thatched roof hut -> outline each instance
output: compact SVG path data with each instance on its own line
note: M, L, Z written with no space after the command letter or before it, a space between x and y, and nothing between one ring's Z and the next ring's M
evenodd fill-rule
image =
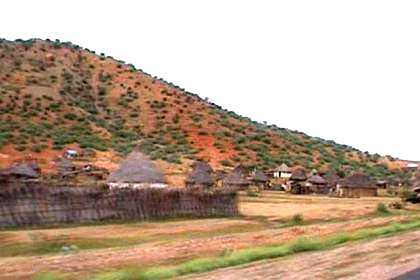
M313 175L308 178L308 182L315 185L327 185L327 181L322 177L318 175Z
M187 186L213 186L215 182L215 179L213 175L214 171L210 165L206 162L200 161L198 161L193 164L192 168L193 168L191 172L187 178L186 181Z
M134 151L123 161L118 169L111 173L107 182L114 183L144 184L167 184L163 174L150 159L138 151Z
M365 174L361 173L354 173L339 182L341 186L351 187L356 188L371 188L371 187L375 188L376 186L375 182L372 178Z
M2 177L6 179L8 178L19 179L36 179L40 177L40 169L37 163L35 162L21 162L23 163L16 164L7 168L0 170L0 177Z
M307 179L307 177L305 169L301 168L299 168L292 172L292 177L291 175L290 180L295 181L306 181Z
M248 186L251 184L250 183L242 171L242 170L237 168L237 169L234 170L223 179L223 186L234 186L243 187Z
M270 180L266 174L260 170L256 170L252 178L252 181L256 183L266 183L270 181Z
M338 193L339 196L350 197L373 196L377 196L377 187L374 180L366 174L360 173L355 173L350 176L344 179L339 182Z

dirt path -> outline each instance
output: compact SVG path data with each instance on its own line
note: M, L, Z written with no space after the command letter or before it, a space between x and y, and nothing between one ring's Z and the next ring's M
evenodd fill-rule
M260 262L240 267L223 269L201 275L179 278L185 280L243 280L241 279L254 280L260 279L269 280L280 279L285 280L328 279L347 279L355 280L362 279L366 280L391 279L404 274L420 267L420 231L415 231L388 238L384 238L371 241L353 244L328 251L301 254L288 258L284 258L277 260Z
M25 279L40 271L58 271L84 274L88 272L102 272L105 268L110 269L128 265L140 265L161 264L186 259L220 254L226 249L236 250L248 247L282 243L294 239L299 236L320 237L340 232L346 232L368 227L385 225L393 221L402 221L408 217L396 216L394 217L376 218L364 220L306 226L281 229L273 229L256 232L250 232L222 235L209 238L200 238L161 242L149 243L139 246L116 249L106 249L85 251L67 255L51 255L27 257L0 258L0 279Z

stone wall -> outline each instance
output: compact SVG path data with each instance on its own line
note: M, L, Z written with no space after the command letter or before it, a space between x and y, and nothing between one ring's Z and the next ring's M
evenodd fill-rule
M33 183L27 184L0 185L0 228L14 227L41 226L74 223L85 223L103 221L143 220L176 217L192 217L233 216L238 215L237 196L235 192L227 191L210 193L176 189L124 189L110 190L104 187L76 187L49 187Z

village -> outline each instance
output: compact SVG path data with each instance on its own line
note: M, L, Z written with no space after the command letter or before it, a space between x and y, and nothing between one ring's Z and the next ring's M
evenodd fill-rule
M370 13L365 4L352 11L347 4L335 12L317 4L308 8L268 7L278 1L250 6L249 14L243 14L246 3L221 3L212 11L210 6L218 3L198 4L166 3L149 11L136 1L96 6L89 12L85 2L62 9L59 5L47 5L37 12L25 4L26 19L35 16L30 22L14 20L22 17L22 5L5 26L24 24L23 31L0 41L0 280L243 280L381 279L412 280L406 273L420 274L420 164L413 122L417 110L406 103L414 94L400 85L418 86L413 68L389 65L380 51L400 62L405 53L410 64L418 52L411 40L400 44L401 48L386 49L406 34L394 26L404 21L395 21L389 26L382 24L376 4ZM200 90L200 96L113 56L111 52L179 81L185 80L187 88ZM49 26L54 28L43 36L75 39L104 53L59 39L17 39L30 34L38 35ZM369 49L379 30L384 37L375 48ZM404 78L388 85L395 77L379 72L384 69ZM369 21L359 28L349 32L365 15ZM60 20L51 26L51 18L61 13ZM44 19L45 25L30 31ZM99 25L108 32L96 32ZM414 46L412 53L406 51L408 46ZM203 26L199 23L210 15ZM348 18L340 15L348 10ZM82 22L86 9L87 21ZM61 35L60 29L70 31ZM162 22L163 29L155 29Z
M52 185L75 185L76 180L81 186L105 184L108 189L119 189L128 188L132 189L153 188L185 188L190 190L203 191L222 189L226 188L246 191L251 195L256 195L265 190L280 191L295 194L308 194L355 198L360 197L373 197L378 196L378 190L384 190L396 194L406 188L414 193L420 194L420 183L415 176L418 166L414 164L408 165L407 169L413 174L410 186L405 186L400 182L388 182L381 178L372 178L362 172L353 172L347 176L341 176L329 170L306 170L301 167L290 167L283 163L276 168L269 170L259 170L255 168L240 165L230 170L214 170L206 161L197 161L191 164L189 172L185 174L184 185L170 185L165 177L165 170L161 170L149 158L139 151L134 151L126 157L116 169L112 171L98 167L85 160L80 164L80 159L90 159L95 156L95 151L91 149L85 149L80 152L68 148L63 154L54 161L56 168L56 173L43 176L37 162L33 160L23 160L7 168L0 170L0 180L14 182L40 182Z
M114 171L108 172L93 165L77 163L82 153L65 151L57 161L58 172L50 178L47 186L36 163L32 161L21 162L1 171L0 210L0 238L2 245L0 256L0 279L76 279L126 279L120 275L143 275L143 268L137 271L138 266L161 270L160 265L178 267L180 259L193 262L203 256L214 258L231 258L245 250L294 242L308 238L315 240L321 236L322 240L345 234L356 237L361 232L391 230L398 223L397 231L417 223L419 210L418 205L403 201L399 196L404 190L419 191L418 174L413 166L413 184L409 187L389 185L358 172L343 178L337 175L333 176L327 172L290 167L284 164L272 170L260 170L239 166L228 171L215 170L205 161L194 161L185 175L185 186L170 186L162 169L137 149L129 154ZM316 275L320 278L331 279L356 273L361 265L368 267L370 262L344 254L336 261L334 268L317 269ZM398 248L407 259L417 250L409 246L416 237L415 232L404 233ZM388 262L388 257L394 246L373 249L378 254L383 251L383 256L374 260L376 265ZM101 183L87 186L76 186L71 183L77 176ZM269 271L284 274L276 269L259 270L259 263L251 273L256 277L264 277ZM208 275L197 275L197 279L220 279L217 271ZM408 261L407 269L415 267L416 263L415 259ZM353 253L365 250L354 245ZM168 279L173 277L153 278L143 277L139 279ZM227 270L222 274L239 273ZM289 265L280 259L279 264ZM201 272L200 267L192 272ZM399 268L394 274L402 273ZM292 275L299 275L299 270Z

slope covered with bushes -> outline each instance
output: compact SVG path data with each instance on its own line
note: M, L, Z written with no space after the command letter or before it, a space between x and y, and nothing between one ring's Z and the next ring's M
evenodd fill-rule
M36 155L45 151L60 151L69 145L76 145L82 148L87 147L117 155L125 155L136 145L155 160L160 159L173 164L180 164L189 159L201 158L210 161L214 167L233 166L240 164L248 164L263 168L271 168L284 162L291 166L301 165L307 168L332 169L343 172L360 169L374 176L396 175L399 170L389 171L393 159L365 153L350 147L282 128L260 124L226 110L172 84L147 74L131 65L102 54L98 55L91 51L72 44L46 40L11 41L0 40L0 152Z

